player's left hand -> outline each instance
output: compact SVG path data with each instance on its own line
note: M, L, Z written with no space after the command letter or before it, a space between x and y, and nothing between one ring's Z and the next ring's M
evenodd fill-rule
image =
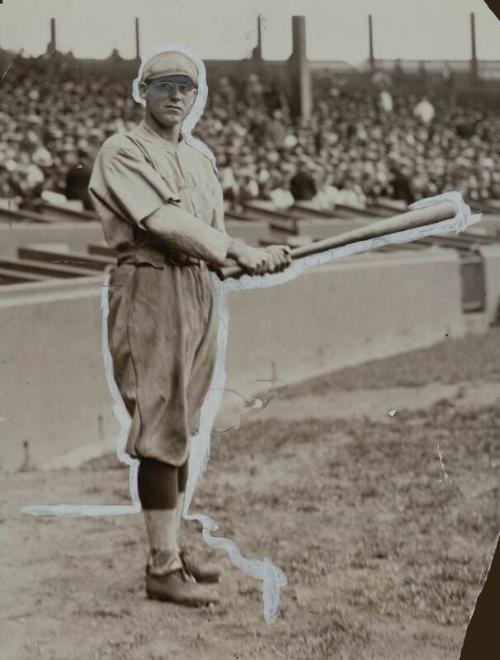
M290 265L292 261L291 250L289 246L285 245L272 245L265 248L269 255L268 264L268 272L274 273L282 271Z

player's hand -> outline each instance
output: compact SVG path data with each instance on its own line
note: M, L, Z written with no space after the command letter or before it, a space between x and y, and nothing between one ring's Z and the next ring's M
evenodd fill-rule
M289 266L292 261L291 250L289 246L285 245L272 245L265 248L269 255L269 272L280 272Z
M228 256L234 259L245 272L251 275L260 275L270 271L269 266L271 261L269 252L263 248L255 248L244 244L237 241L233 241L228 252Z

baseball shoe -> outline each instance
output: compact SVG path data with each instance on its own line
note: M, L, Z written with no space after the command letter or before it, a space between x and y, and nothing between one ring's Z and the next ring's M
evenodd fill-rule
M183 567L164 574L157 575L149 573L146 574L146 593L149 598L157 600L169 602L192 607L199 607L220 601L215 593L205 586L197 584L195 580L187 574Z
M215 583L219 582L220 576L221 574L219 569L213 564L200 565L195 562L190 555L189 551L186 549L182 549L179 554L184 570L199 583Z

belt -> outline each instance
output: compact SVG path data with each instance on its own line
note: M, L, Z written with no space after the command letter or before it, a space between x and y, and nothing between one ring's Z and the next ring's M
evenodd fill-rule
M201 260L179 252L174 252L164 248L160 250L151 248L142 247L135 249L128 248L118 252L117 263L120 265L125 263L137 265L142 264L148 264L157 267L163 267L165 264L180 267L196 265L200 265Z

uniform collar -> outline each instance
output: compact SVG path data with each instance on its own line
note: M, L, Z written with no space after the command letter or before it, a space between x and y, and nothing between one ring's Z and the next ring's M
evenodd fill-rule
M176 145L163 137L147 124L143 118L136 128L136 131L143 137L150 140L155 141L160 141L163 146L174 151L176 150ZM181 130L179 137L178 146L184 146L185 140Z

